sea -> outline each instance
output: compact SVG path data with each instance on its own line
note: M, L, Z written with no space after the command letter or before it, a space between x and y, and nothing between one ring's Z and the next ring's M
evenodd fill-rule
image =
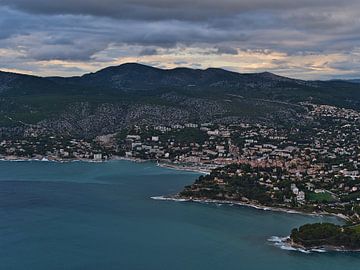
M242 206L156 200L151 197L178 193L185 185L191 184L200 174L158 167L153 163L136 163L128 161L111 161L102 163L76 162L61 163L57 162L25 161L14 162L0 161L0 270L152 270L167 269L171 270L252 269L283 270L310 269L343 270L360 269L360 254L348 252L308 252L293 250L279 244L278 239L289 235L292 228L308 223L321 222L342 222L334 217L320 217L259 210Z

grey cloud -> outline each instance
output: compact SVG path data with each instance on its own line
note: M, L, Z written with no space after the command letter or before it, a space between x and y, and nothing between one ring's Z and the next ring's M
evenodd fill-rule
M60 1L38 0L0 0L0 49L15 49L21 51L21 61L15 61L19 66L21 62L44 60L54 60L93 61L104 62L127 56L139 57L156 54L170 48L192 47L203 49L204 53L236 55L238 51L267 55L275 51L288 55L328 54L326 53L350 54L360 46L360 0L348 0L344 2L336 0L300 0L296 1L282 0L190 0L176 1L154 0L64 0ZM340 62L333 66L339 70L353 69L359 71L360 67L352 63ZM279 68L288 68L285 63L278 63ZM126 52L118 47L127 48ZM354 57L359 58L358 52Z
M156 55L158 54L158 50L155 48L144 48L144 49L140 51L139 55L142 56L152 55Z
M202 65L197 63L192 63L190 66L190 67L195 68L202 68Z
M217 17L232 16L241 13L257 10L282 10L319 7L328 6L342 7L343 5L340 1L330 0L300 0L296 1L280 0L224 0L220 1L216 0L184 0L180 1L148 0L65 0L59 1L37 0L0 0L1 4L31 12L45 14L65 14L88 15L112 17L123 19L148 20L166 20L170 19L183 20L202 20ZM359 1L353 0L347 0L347 5L355 4Z
M41 45L37 48L32 48L28 50L28 55L33 58L37 60L43 61L50 60L60 60L83 61L87 61L91 59L91 56L102 49L105 49L105 45L103 48L100 44L96 44L96 46L87 46L85 43L80 46L71 46L53 45L49 46L45 45Z
M328 63L328 66L335 69L345 71L349 71L349 72L353 71L358 74L358 77L360 77L360 71L359 73L360 67L360 59L353 59L349 61L341 61L330 63Z
M236 55L238 54L238 50L234 48L226 46L220 46L216 48L216 53L219 54L223 54Z
M43 43L47 45L75 45L75 43L73 39L68 37L59 37L49 36L45 38Z
M186 61L175 61L174 64L179 66L183 65L187 65L189 63Z
M217 43L227 39L236 40L246 40L245 35L234 32L221 31L220 29L210 29L203 25L199 24L192 25L186 22L175 22L161 23L157 22L145 23L134 21L128 21L120 23L110 19L100 18L96 20L91 17L78 17L73 15L59 16L54 17L50 16L34 16L17 11L0 8L0 13L3 14L2 20L5 21L8 17L14 22L15 28L7 27L9 34L3 36L3 41L0 40L0 47L13 47L15 44L24 48L27 52L29 57L39 60L49 60L53 59L68 60L90 60L94 54L103 50L110 44L120 44L139 45L144 47L139 55L153 55L157 53L157 47L166 48L174 47L180 43L184 44L205 43Z

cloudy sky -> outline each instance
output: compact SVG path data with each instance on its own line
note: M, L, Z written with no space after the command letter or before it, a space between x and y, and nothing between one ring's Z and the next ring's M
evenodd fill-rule
M0 70L30 73L38 75L78 75L112 65L116 65L127 62L138 62L164 68L183 66L197 68L218 67L241 72L255 72L268 71L287 76L307 79L360 78L360 0L354 0L180 0L41 0L0 0Z

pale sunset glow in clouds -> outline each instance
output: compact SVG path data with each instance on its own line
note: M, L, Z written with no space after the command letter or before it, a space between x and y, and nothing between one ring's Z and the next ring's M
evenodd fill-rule
M196 68L218 67L240 72L257 72L268 71L287 76L306 79L360 78L360 0L337 1L331 0L202 0L101 0L64 0L60 1L38 0L0 0L0 70L20 72L46 76L51 75L73 76L95 71L104 67L129 62L137 62L163 68L182 66Z

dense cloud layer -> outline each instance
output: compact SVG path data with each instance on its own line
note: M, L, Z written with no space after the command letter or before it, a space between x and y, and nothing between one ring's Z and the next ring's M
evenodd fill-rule
M160 20L210 20L214 18L221 18L235 16L239 14L254 11L269 11L273 10L286 12L290 10L306 8L312 9L315 8L342 8L344 5L341 1L335 0L299 0L295 1L283 0L188 0L177 1L155 0L74 0L51 1L45 0L2 0L0 3L30 12L46 14L68 14L89 15L111 17L122 19L149 20L159 21ZM359 7L357 0L347 0L345 5L349 6Z
M234 70L250 72L268 70L291 76L309 78L331 78L337 75L348 77L359 77L360 19L360 0L347 0L345 4L339 1L327 0L300 0L296 1L282 0L188 0L176 1L154 0L65 0L59 1L37 0L0 0L0 68L12 70L31 71L35 73L50 74L58 73L67 75L89 71L111 64L116 64L126 61L140 61L168 67L183 63L182 65L203 67L220 66Z

